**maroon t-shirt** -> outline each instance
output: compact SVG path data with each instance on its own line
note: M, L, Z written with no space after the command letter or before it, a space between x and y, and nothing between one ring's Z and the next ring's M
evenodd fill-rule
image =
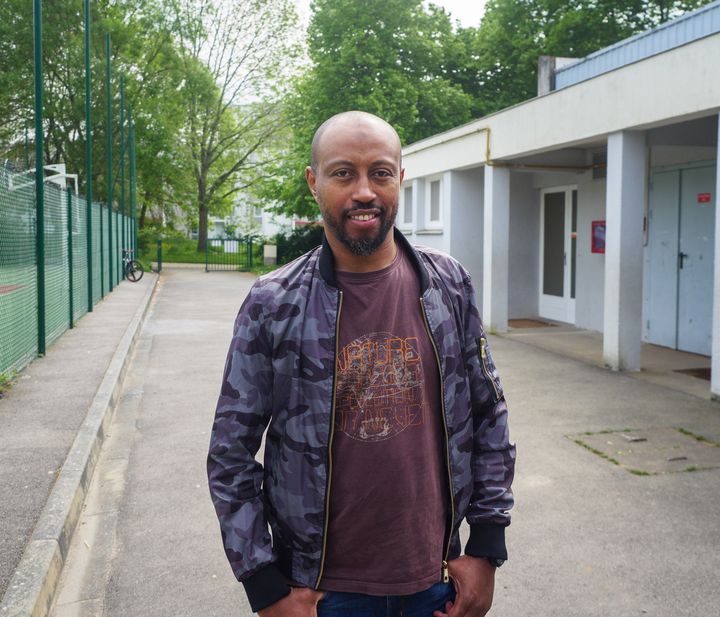
M447 490L446 485L438 366L422 315L418 277L407 257L400 249L392 265L371 273L336 272L343 297L339 328L335 428L332 450L330 512L325 568L320 586L322 590L352 592L376 595L405 595L424 590L440 579L446 523Z

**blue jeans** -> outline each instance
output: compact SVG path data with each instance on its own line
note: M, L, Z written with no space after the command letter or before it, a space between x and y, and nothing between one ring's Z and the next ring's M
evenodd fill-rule
M328 591L317 606L318 617L432 617L434 610L445 610L445 602L455 600L455 592L452 583L445 583L439 582L424 591L409 595L401 596L373 596L356 593L336 592Z

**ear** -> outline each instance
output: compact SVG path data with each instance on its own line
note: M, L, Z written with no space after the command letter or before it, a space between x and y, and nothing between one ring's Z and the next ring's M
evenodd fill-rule
M405 170L406 169L402 168L400 174L400 183L402 183L404 178Z
M307 166L305 172L306 180L311 193L313 197L317 199L316 194L316 177L314 171L311 166Z

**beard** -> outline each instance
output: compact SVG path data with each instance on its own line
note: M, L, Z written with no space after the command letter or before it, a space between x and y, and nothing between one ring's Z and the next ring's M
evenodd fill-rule
M355 255L362 256L367 256L373 253L382 245L395 222L397 211L397 203L389 211L387 207L371 204L357 204L348 211L344 212L338 217L333 216L325 207L320 209L325 226L330 229L338 240ZM350 237L347 232L346 216L355 210L367 209L369 207L380 209L378 216L380 220L380 229L375 233L359 237Z

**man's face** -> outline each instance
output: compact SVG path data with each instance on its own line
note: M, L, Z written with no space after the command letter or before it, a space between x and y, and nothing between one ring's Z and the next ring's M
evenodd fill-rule
M356 122L340 121L327 128L318 145L316 156L317 161L315 169L307 168L308 183L319 206L327 231L354 255L369 255L378 249L386 240L388 233L392 228L397 214L399 193L403 172L400 168L400 146L396 137L388 127L375 123L361 120Z

